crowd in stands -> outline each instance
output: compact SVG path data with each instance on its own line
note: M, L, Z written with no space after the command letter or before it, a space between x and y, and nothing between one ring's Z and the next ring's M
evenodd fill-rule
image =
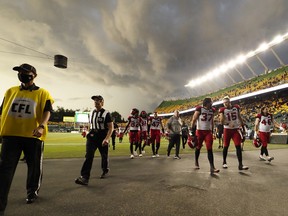
M157 107L155 111L159 113L170 113L177 109L181 111L186 110L201 104L205 96L206 97L211 97L215 101L221 100L225 96L233 97L246 94L252 92L258 91L259 90L268 88L286 83L288 83L288 65L275 70L269 72L269 73L255 77L247 81L242 82L232 86L204 96L193 98L188 99L190 100L180 101L182 100L176 101L164 101Z
M177 109L181 111L189 109L201 104L204 97L211 97L215 101L221 101L224 96L228 95L229 97L233 97L268 88L286 83L288 83L288 66L287 66L275 70L268 73L240 83L235 85L219 91L212 94L206 95L196 98L192 98L187 102L182 104L177 101L173 101L162 103L155 109L159 113L170 113ZM269 95L269 98L260 98L260 97L242 100L237 102L241 108L241 115L243 116L244 120L249 127L252 127L254 123L256 114L257 114L262 106L266 105L270 108L270 112L274 115L275 120L279 122L283 122L287 123L288 107L288 97L284 95L279 97L276 93L275 95ZM186 123L190 124L193 113L189 113L181 116L181 117ZM215 120L217 121L217 116ZM164 121L165 124L165 118Z

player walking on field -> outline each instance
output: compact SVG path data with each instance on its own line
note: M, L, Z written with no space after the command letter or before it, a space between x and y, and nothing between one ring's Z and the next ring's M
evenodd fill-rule
M147 144L148 134L148 116L146 112L146 111L142 110L140 114L141 120L140 124L142 129L143 130L139 131L139 142L135 149L136 153L138 148L139 148L139 156L141 157L143 152L144 153L145 153L144 149L146 142ZM142 149L142 142L144 143Z
M267 146L268 148L268 143L270 139L271 131L271 129L273 125L279 128L281 126L276 122L274 121L273 116L272 114L268 113L268 107L264 106L261 108L261 112L258 114L257 115L255 121L255 136L258 136L262 144L260 152L260 157L259 155L260 160L264 161L268 160L267 161L271 162L274 158L275 157L270 157L268 151Z
M223 168L228 168L227 162L227 158L228 150L230 143L231 139L232 139L236 148L236 152L239 164L238 167L239 170L246 170L250 168L248 166L244 166L242 162L242 155L241 144L242 138L241 133L239 127L243 127L244 126L243 121L240 114L240 107L237 105L232 105L228 96L223 97L223 103L224 107L220 108L219 112L220 118L220 123L224 125L223 144L224 148L223 149Z
M128 122L125 128L124 133L128 130L128 126L129 128L129 133L130 151L131 154L130 157L132 160L134 157L133 145L137 146L139 142L139 128L140 126L140 131L142 130L141 127L141 119L139 115L139 110L135 108L134 107L131 111L131 116L128 117ZM142 157L141 148L139 150Z
M211 98L205 98L203 101L203 106L197 106L194 114L192 118L191 128L195 128L195 124L197 129L195 134L195 132L192 132L192 134L197 136L197 143L195 151L195 167L196 169L200 169L198 160L200 155L200 153L202 146L203 141L205 141L209 163L210 163L210 172L211 174L220 172L218 168L217 170L214 165L213 146L213 138L214 120L214 116L215 110L212 106L212 102Z
M160 147L161 137L161 128L164 135L164 129L161 116L159 117L157 112L154 112L154 116L149 118L148 123L150 126L150 134L152 146L152 148L151 146L153 154L152 156L153 158L158 157L159 157L158 151ZM155 147L155 141L156 143L156 150Z

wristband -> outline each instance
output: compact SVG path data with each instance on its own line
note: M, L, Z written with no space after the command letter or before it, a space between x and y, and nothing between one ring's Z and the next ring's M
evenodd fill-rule
M43 129L45 129L44 125L40 124L42 125L37 126Z

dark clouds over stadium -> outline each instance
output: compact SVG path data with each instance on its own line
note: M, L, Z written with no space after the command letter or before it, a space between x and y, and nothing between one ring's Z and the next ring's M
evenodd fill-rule
M35 66L39 72L36 83L48 89L56 100L55 106L59 106L69 109L81 109L94 106L89 96L96 94L102 94L105 99L106 107L111 111L116 110L126 118L131 108L135 107L152 112L163 99L178 98L186 98L194 95L193 89L188 89L184 87L191 79L199 76L232 58L256 48L264 41L268 41L278 34L287 33L288 5L288 0L200 0L102 0L88 0L84 1L70 0L21 0L14 1L2 0L0 4L0 15L1 30L0 34L1 76L1 97L9 86L17 84L16 75L11 69L15 65L27 62ZM64 70L53 67L53 59L54 54L62 54L68 57L68 68ZM210 86L218 87L227 86L231 80L226 76ZM255 62L250 62L258 73L263 73L263 67ZM197 94L201 92L210 91L209 85L199 88ZM281 47L275 47L280 56L283 52L281 48L287 46L285 41ZM277 63L271 61L271 67L277 67ZM253 74L243 70L243 74L247 73L247 78ZM267 62L273 57L263 56ZM238 81L237 73L230 73Z

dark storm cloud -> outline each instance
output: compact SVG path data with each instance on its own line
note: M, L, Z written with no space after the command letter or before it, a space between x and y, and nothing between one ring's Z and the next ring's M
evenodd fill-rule
M191 79L201 75L228 60L235 57L242 52L247 52L255 48L265 40L271 40L276 34L287 32L288 13L285 11L288 7L288 0L200 0L122 0L58 1L54 1L24 1L20 3L4 1L5 8L0 13L20 23L15 31L24 28L29 31L19 35L10 36L13 41L22 42L29 47L35 47L46 53L63 53L69 56L69 66L83 74L69 74L69 76L82 80L84 75L89 77L89 81L127 88L136 88L148 95L153 95L153 104L169 95L183 97L193 96L193 93L183 87ZM24 43L23 38L28 38Z

